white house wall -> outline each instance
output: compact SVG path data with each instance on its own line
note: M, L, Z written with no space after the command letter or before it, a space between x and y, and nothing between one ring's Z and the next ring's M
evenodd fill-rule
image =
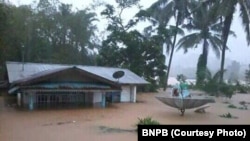
M136 102L136 86L132 85L127 85L129 86L122 86L121 98L121 102Z
M102 101L102 93L100 92L95 92L94 95L93 99L93 103L101 103Z
M121 102L130 102L130 86L122 86L121 98Z

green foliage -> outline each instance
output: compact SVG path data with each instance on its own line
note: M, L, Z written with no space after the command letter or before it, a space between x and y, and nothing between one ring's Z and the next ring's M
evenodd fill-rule
M215 73L213 77L211 73L207 68L206 70L206 74L205 72L206 79L205 83L198 88L200 88L207 92L208 93L212 94L213 95L218 95L219 91L219 84L220 86L219 80L219 76L220 72L219 70L216 74Z
M230 118L228 119L233 118L239 118L235 116L234 116L230 113L229 112L227 113L219 116L225 118Z
M51 0L47 0L45 1L40 1L36 7L34 4L34 9L29 5L14 6L0 3L0 50L1 54L0 59L0 70L4 65L5 61L11 60L12 61L38 62L55 63L78 64L95 64L95 54L89 52L95 48L93 47L98 47L97 42L95 39L95 34L96 26L94 23L96 20L96 15L88 10L79 10L73 11L71 5L57 2L55 3Z
M217 82L217 84L212 82L210 82L206 83L203 87L200 88L202 89L206 92L212 95L216 95L216 97L219 93L219 87Z
M204 81L206 77L207 61L208 53L209 48L213 49L213 50L218 58L220 54L220 47L222 46L222 42L221 38L219 34L213 34L213 32L219 33L218 32L218 15L215 14L215 10L218 8L216 4L210 3L208 4L202 3L199 1L193 1L190 6L190 8L193 12L191 17L189 18L190 22L186 24L184 24L184 27L191 31L194 30L194 32L181 38L178 43L178 50L182 48L183 48L185 53L191 48L197 48L200 43L202 43L202 53L199 57L197 65L196 77L197 83L195 84L199 87L201 87L204 85Z
M154 120L150 117L145 117L147 118L138 118L138 122L137 125L160 125L160 123L158 121Z
M160 46L155 45L155 40L147 38L142 35L136 31L131 31L129 32L114 32L109 36L107 40L103 41L103 46L100 50L97 60L98 65L107 66L111 66L118 67L127 68L139 75L143 77L153 85L151 88L155 90L158 86L156 78L158 77L161 84L163 75L164 77L166 67L164 63L165 59ZM119 47L119 43L123 43L123 47Z
M219 91L227 97L229 98L233 98L232 97L235 91L234 86L223 83L219 85Z
M204 81L206 77L207 70L206 66L207 62L207 57L203 54L201 54L198 61L196 75L196 81L197 79L196 83L197 87L202 87L202 86L204 83Z
M248 68L245 72L245 79L248 84L250 84L250 63L249 65L249 70Z
M134 72L138 75L141 76L151 83L149 85L145 86L144 91L155 91L162 83L162 79L165 75L165 71L166 67L164 63L165 61L165 57L162 52L161 43L159 40L159 36L146 36L146 34L142 34L136 30L128 30L132 27L131 22L124 24L123 20L121 16L122 13L118 14L117 16L116 11L118 11L122 12L124 7L120 7L116 10L111 5L106 5L106 9L101 13L109 20L109 24L106 30L110 31L110 35L108 35L107 39L102 42L102 46L99 51L99 56L98 54L97 61L98 65L105 66L112 66L116 67L127 68Z
M240 107L237 109L244 110L248 110L248 108L246 107Z
M227 108L236 108L238 107L232 104L231 104L227 106L229 107Z
M133 6L138 5L138 4L140 0L116 0L116 3L118 3L118 6L122 8L129 8Z
M171 55L169 57L165 79L165 82L162 83L165 91L168 84L168 79L171 67L172 61L172 60L176 46L177 38L178 35L184 35L184 31L180 28L183 23L186 19L190 17L190 10L188 7L190 3L190 1L186 1L172 0L168 1L164 0L154 2L150 7L145 10L141 10L135 15L138 19L143 21L147 20L153 24L143 30L148 30L155 35L156 31L160 38L161 44L161 46L166 45L166 53ZM173 25L169 24L171 18L172 21L173 19L175 24Z
M207 72L206 77L206 81L204 85L204 86L201 87L201 89L210 94L218 96L220 94L222 94L229 98L231 98L235 91L235 86L228 84L224 83L220 83L220 80L219 82L221 72L219 71L212 76L211 72L208 69Z
M5 57L7 56L6 47L6 43L5 38L8 31L7 29L9 28L9 16L8 16L10 11L9 6L4 3L1 3L0 1L0 80L2 80L4 76L3 77L4 71L4 65Z
M185 82L186 80L186 76L182 74L178 74L180 75L177 75L177 80L180 81Z
M239 81L237 81L235 87L236 91L240 93L246 93L244 94L248 93L249 89L249 87L245 86L240 84Z
M142 92L157 92L157 90L159 87L155 85L151 84L147 84L149 85L142 86L144 87L139 90Z

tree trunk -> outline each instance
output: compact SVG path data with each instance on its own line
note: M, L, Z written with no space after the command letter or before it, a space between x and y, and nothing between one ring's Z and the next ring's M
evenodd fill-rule
M227 43L230 30L233 17L233 10L232 13L231 13L227 16L225 18L223 25L222 42L223 40L222 49L221 65L220 70L221 74L220 75L220 83L224 82L223 81L224 73L225 55L227 47Z
M171 46L171 51L169 60L167 68L166 77L166 82L164 87L164 91L166 91L168 85L168 81L171 65L173 56L176 42L178 31L177 30L179 23L179 19L178 17L176 22L175 29L176 29L172 45Z
M197 76L196 86L201 87L203 84L206 77L207 65L208 48L208 43L206 38L205 37L203 45L203 49L202 53L199 58L197 65L196 78Z

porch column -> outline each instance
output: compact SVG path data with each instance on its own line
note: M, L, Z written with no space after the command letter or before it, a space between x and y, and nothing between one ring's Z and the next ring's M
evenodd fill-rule
M106 107L106 93L104 91L102 94L102 106L103 108Z
M136 103L136 86L130 85L130 102L135 103Z
M132 89L133 93L133 102L136 103L136 102L137 92L136 94L137 89L136 91L137 87L135 86L133 86L133 91Z
M29 93L28 98L29 96L28 100L29 98L29 110L33 110L34 108L34 102L33 97L33 93Z
M17 104L20 108L21 104L21 93L17 93Z

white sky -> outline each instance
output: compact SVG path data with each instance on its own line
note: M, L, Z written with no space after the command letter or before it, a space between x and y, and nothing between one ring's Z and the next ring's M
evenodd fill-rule
M246 41L246 37L237 13L236 12L234 19L232 27L232 29L237 35L236 39L233 37L229 37L228 45L231 51L227 51L226 54L226 58L230 58L231 60L235 60L240 62L243 64L249 64L250 62L250 45L248 48ZM82 9L88 6L94 0L58 0L64 3L71 4L79 9ZM123 18L126 19L130 19L137 11L136 7L131 9L124 12ZM6 0L16 5L29 4L30 4L35 0ZM153 2L158 1L156 0L141 0L140 3L143 7L144 8L146 8L150 6ZM107 22L102 22L106 19L100 18L100 23L97 24L99 25L101 29L106 26ZM191 53L191 54L195 54L199 55L201 51L201 50L197 49L195 50L191 50L187 55ZM174 57L179 57L183 56L183 51L180 51L176 53ZM209 59L210 57L212 61L213 59L212 58L216 58L214 54L211 49ZM111 4L115 4L115 0L102 0L104 1ZM219 64L220 60L219 59L218 62L214 62ZM138 28L143 28L139 26ZM195 63L196 65L196 60Z

